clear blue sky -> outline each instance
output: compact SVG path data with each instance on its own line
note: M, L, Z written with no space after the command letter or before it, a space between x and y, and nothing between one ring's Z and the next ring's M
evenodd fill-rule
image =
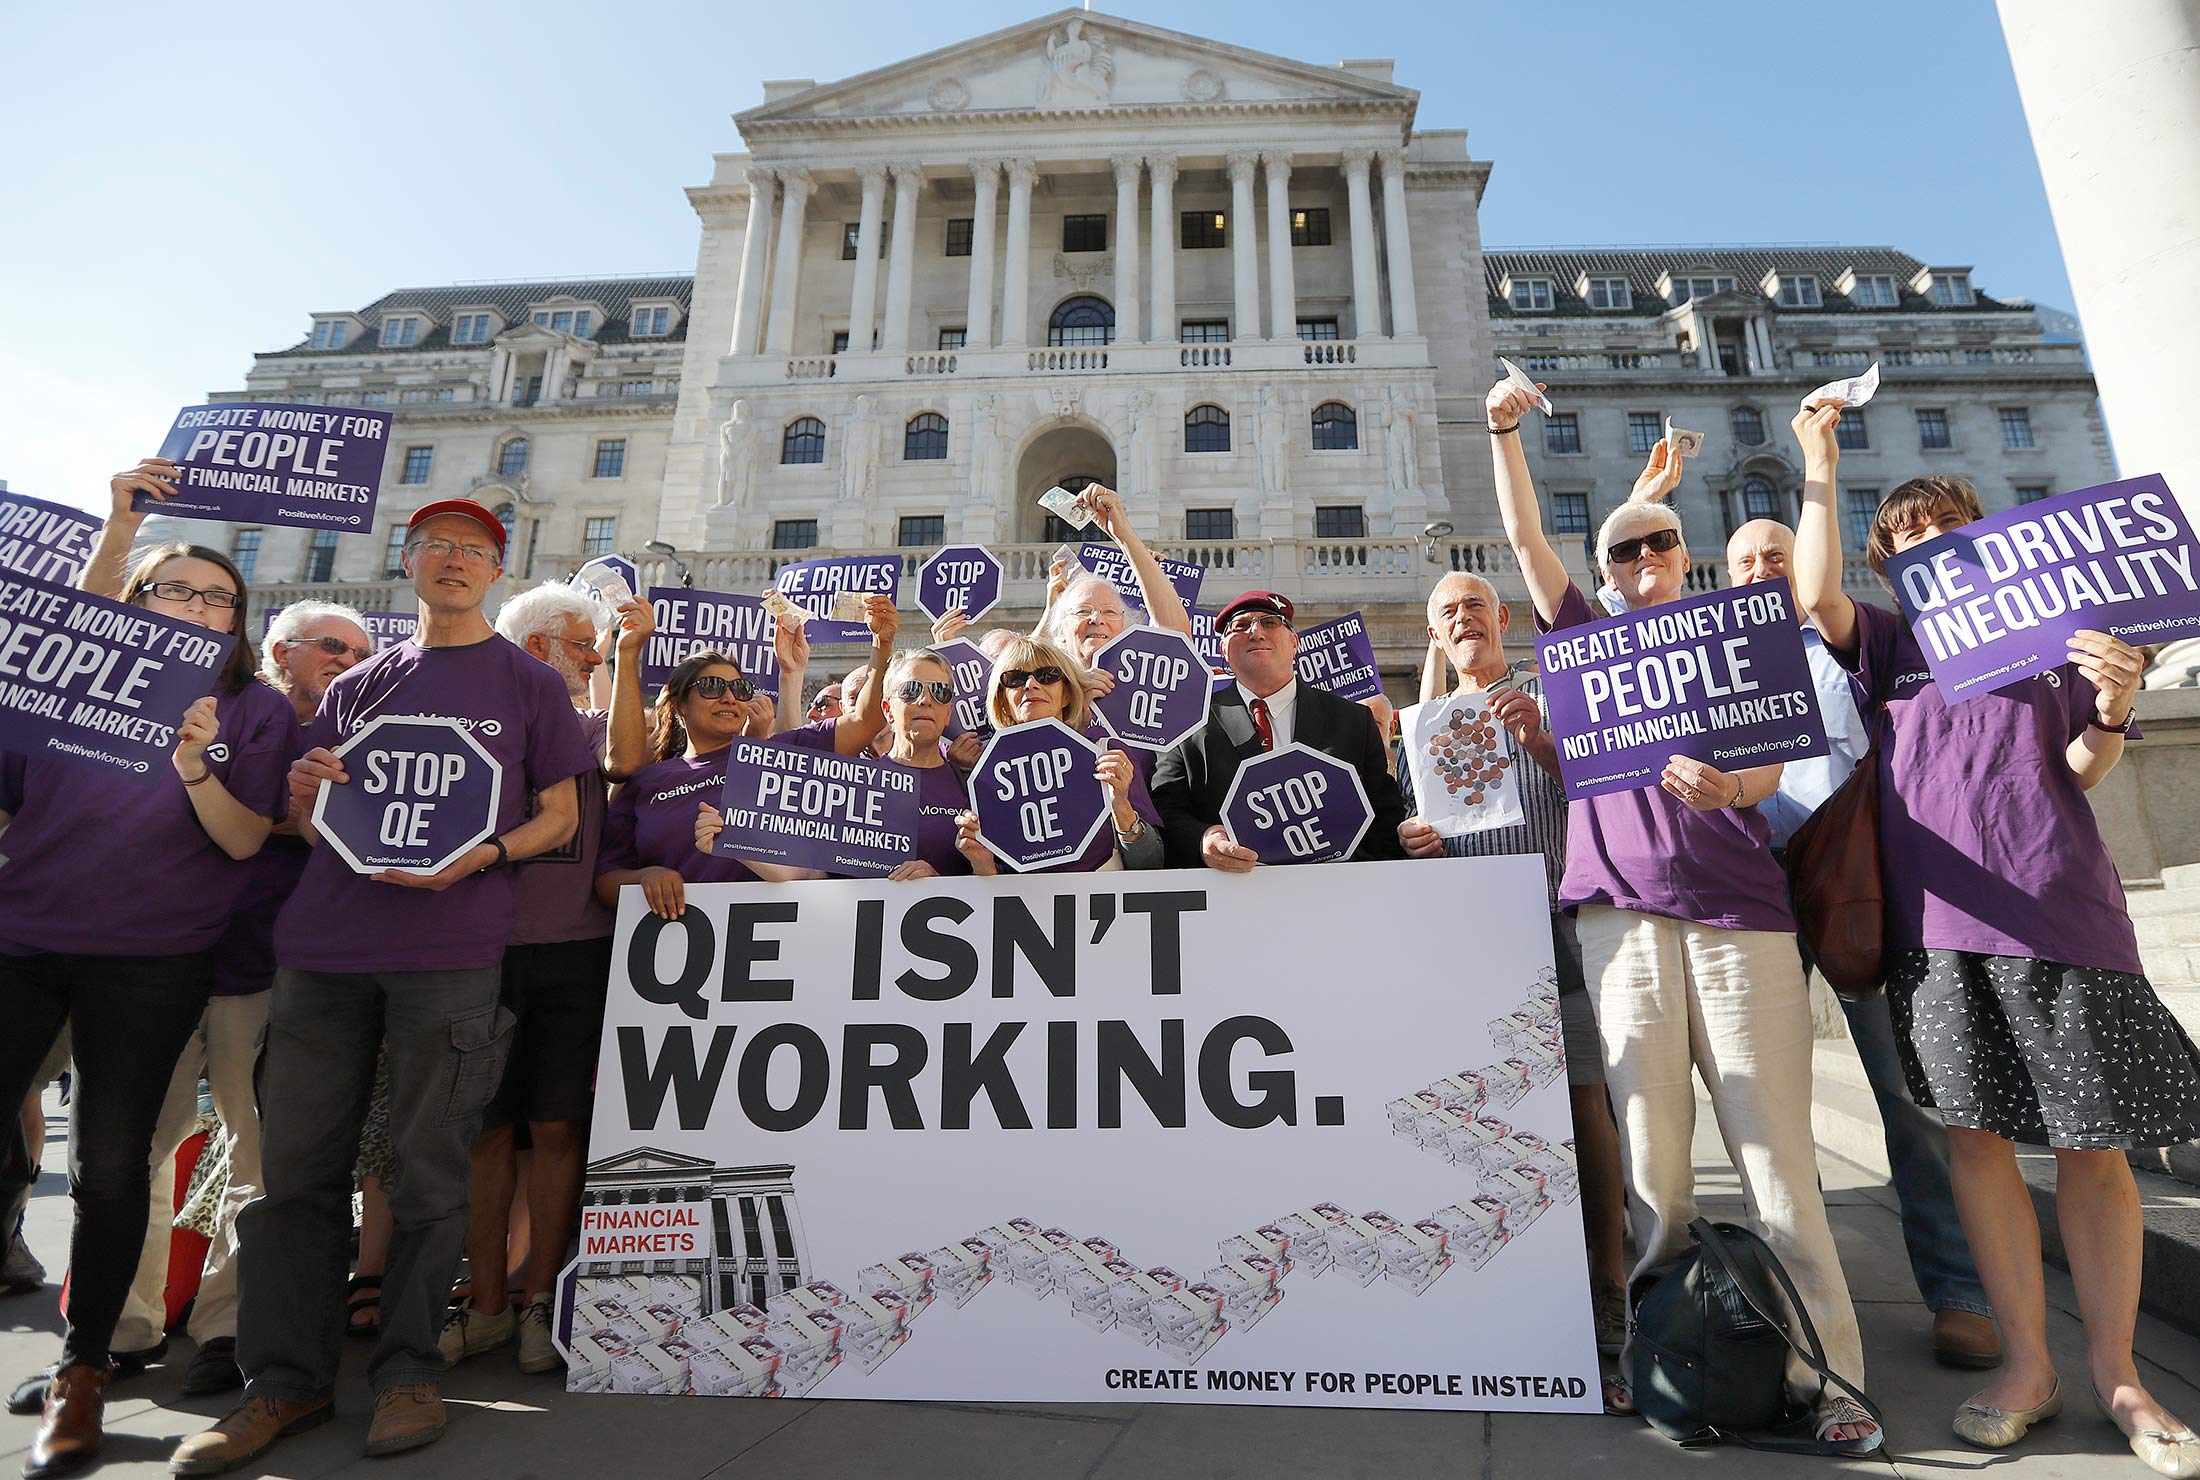
M14 490L87 505L104 502L104 476L154 449L177 407L241 382L254 353L297 342L312 311L357 307L394 288L466 280L692 270L697 229L681 188L708 180L712 152L741 148L729 115L760 102L762 78L840 78L1045 13L1039 4L996 0L928 8L871 0L521 4L159 5L0 6L0 54L13 62L0 141L0 474ZM1471 153L1496 163L1481 219L1488 245L1813 241L1892 245L1937 263L1973 263L1981 290L2069 308L2070 293L1991 0L1848 0L1837 6L1546 0L1533 4L1184 0L1165 8L1114 0L1100 10L1314 62L1394 56L1400 83L1420 90L1419 126L1468 129Z

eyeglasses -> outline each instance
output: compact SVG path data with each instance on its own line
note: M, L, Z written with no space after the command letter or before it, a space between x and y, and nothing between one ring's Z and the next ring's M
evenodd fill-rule
M808 712L814 713L829 706L843 702L840 691L834 690L826 690L820 692L811 702Z
M369 648L352 646L339 637L325 635L324 637L291 639L297 645L310 645L331 656L339 656L349 652L356 661L363 661L372 655Z
M1617 541L1606 549L1606 559L1613 564L1624 564L1636 560L1645 546L1652 552L1661 554L1670 552L1680 544L1682 537L1680 531L1673 529L1661 529L1646 536Z
M686 689L685 693L709 700L715 700L730 694L738 700L747 701L753 698L757 692L754 683L745 677L727 678L715 675L708 675L693 680Z
M1066 676L1061 668L1051 665L1046 665L1033 670L1017 669L1005 670L1000 676L1001 686L1007 690L1017 690L1025 687L1034 680L1043 685L1051 685L1064 682Z
M951 703L954 697L953 682L905 680L895 690L896 697L904 704L917 702L919 698L928 695L933 701L943 704Z
M1289 624L1280 615L1260 614L1235 619L1223 629L1226 636L1241 636L1255 631L1268 633L1287 628Z
M224 589L201 589L176 581L150 582L141 588L142 592L181 605L197 597L209 609L234 609L244 606L245 598L236 592Z
M1120 622L1128 619L1124 608L1099 608L1087 606L1073 609L1068 613L1072 620L1079 623L1105 619L1109 619Z
M586 653L596 653L596 647L594 643L561 636L557 636L555 640L575 647Z
M455 550L466 564L474 566L488 566L496 563L498 552L489 547L473 544L459 544L441 537L412 542L406 548L417 555L424 555L433 560L447 559Z

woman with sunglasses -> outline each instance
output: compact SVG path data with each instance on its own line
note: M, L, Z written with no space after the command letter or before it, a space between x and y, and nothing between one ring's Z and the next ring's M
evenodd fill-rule
M246 635L247 585L227 555L190 544L163 544L131 559L130 545L144 517L130 507L136 492L172 497L179 470L166 460L150 459L111 480L112 510L80 582L82 589L236 639L210 693L179 713L144 716L174 733L170 766L141 778L41 754L0 753L0 824L7 832L0 872L0 999L8 1003L10 1032L0 1035L0 1103L20 1105L44 1055L65 1023L72 1033L76 1087L71 1105L71 1292L61 1353L24 1474L58 1474L89 1461L101 1446L103 1391L114 1369L110 1343L136 1269L148 1217L150 1144L174 1067L205 1012L214 980L213 950L249 877L247 864L288 809L288 767L303 745L291 703L255 678L256 656Z
M1692 1067L1700 1072L1754 1218L1798 1285L1834 1372L1863 1385L1860 1334L1818 1186L1810 1107L1813 1025L1782 871L1770 853L1768 825L1755 806L1778 786L1779 765L1728 772L1675 755L1657 786L1571 801L1560 905L1574 910L1635 1209L1640 1276L1686 1252L1694 1201ZM1545 632L1605 620L1571 580L1547 539L1518 433L1520 419L1534 403L1525 389L1500 381L1485 400L1501 516ZM1619 506L1598 535L1599 564L1631 611L1681 598L1689 562L1677 514L1646 496ZM1863 1407L1791 1359L1787 1379L1795 1399L1815 1405L1817 1437L1850 1453L1873 1452L1884 1437ZM1637 492L1664 484L1669 474L1659 458L1638 479Z
M1150 822L1133 805L1134 768L1131 754L1089 724L1090 695L1081 670L1059 646L1037 639L1020 637L1008 642L994 662L986 710L994 725L1003 730L1052 718L1105 743L1094 770L1109 799L1111 831L1102 831L1078 859L1056 866L1055 871L1094 871L1114 867L1159 868L1164 861L1159 824ZM974 813L962 826L959 844L981 876L1013 871L984 848Z
M2005 1362L1993 1381L1956 1411L1953 1432L1980 1448L2007 1448L2062 1407L2061 1388L2048 1348L2039 1229L2014 1150L2018 1143L2054 1149L2059 1219L2086 1327L2089 1389L2144 1462L2164 1476L2200 1475L2200 1442L2142 1384L2130 1351L2141 1286L2141 1214L2126 1152L2200 1138L2200 1054L2145 977L2122 887L2086 796L2121 761L2145 664L2140 653L2106 631L2075 632L2063 665L1998 690L1947 704L1904 617L1844 594L1837 485L1839 405L1822 403L1799 412L1792 424L1805 458L1805 488L1794 557L1796 595L1836 660L1852 671L1862 712L1878 729L1888 1006L1912 1097L1946 1119L1957 1208L2004 1338ZM1975 491L1958 480L1931 475L1901 483L1876 508L1865 560L1884 581L1887 560L1983 517Z

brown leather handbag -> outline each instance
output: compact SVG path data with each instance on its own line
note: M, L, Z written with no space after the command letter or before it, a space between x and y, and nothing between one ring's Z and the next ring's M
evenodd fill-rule
M1877 755L1884 726L1883 715L1872 745L1850 776L1791 837L1787 850L1793 905L1801 937L1822 976L1843 1001L1864 999L1884 989L1885 907L1881 849L1881 786Z

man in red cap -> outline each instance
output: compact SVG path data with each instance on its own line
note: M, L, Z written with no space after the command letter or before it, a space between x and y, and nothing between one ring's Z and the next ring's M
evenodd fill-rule
M1356 767L1375 817L1353 857L1361 860L1403 858L1396 827L1408 816L1400 791L1388 768L1386 747L1368 708L1298 681L1295 666L1298 646L1293 603L1278 593L1255 590L1237 596L1218 611L1214 624L1235 683L1214 697L1207 725L1157 761L1150 790L1161 817L1169 867L1207 866L1226 872L1248 872L1257 865L1253 851L1232 841L1221 823L1221 809L1241 763L1296 741Z
M247 1379L245 1402L212 1429L184 1440L170 1460L175 1474L213 1474L245 1464L278 1440L329 1419L344 1330L340 1289L348 1260L351 1168L380 1048L387 1041L397 1174L391 1200L396 1226L381 1303L380 1335L366 1374L376 1397L365 1452L382 1455L432 1442L444 1429L439 1338L467 1227L470 1150L509 1049L514 1015L499 1003L499 965L516 917L517 878L509 865L565 843L578 825L577 777L592 777L598 765L559 673L494 632L481 608L502 570L505 529L488 509L469 500L443 500L413 514L402 556L418 602L415 634L352 668L328 685L290 780L312 856L275 925L276 976L260 1072L263 1194L240 1215L238 1364ZM355 871L309 821L320 789L356 785L334 748L380 715L453 719L496 764L500 782L490 836L435 874Z

